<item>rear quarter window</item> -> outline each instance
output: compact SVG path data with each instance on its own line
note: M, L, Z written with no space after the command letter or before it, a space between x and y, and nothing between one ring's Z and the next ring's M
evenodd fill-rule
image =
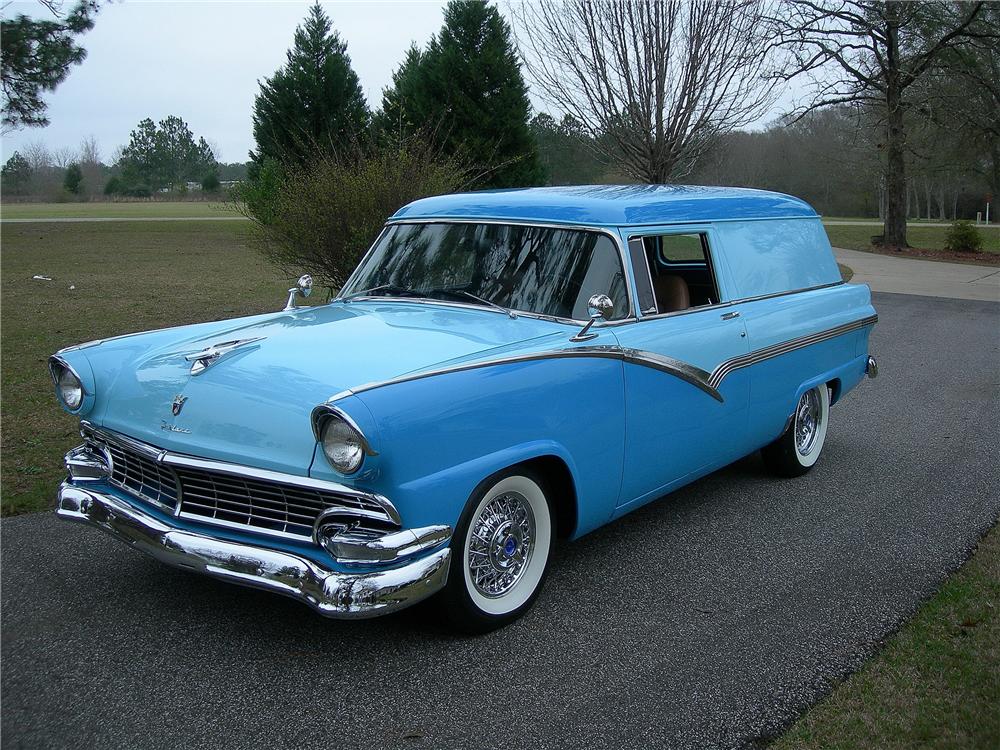
M804 289L838 282L842 279L821 220L817 219L772 220L737 222L720 222L716 227L731 275L735 298L746 298Z

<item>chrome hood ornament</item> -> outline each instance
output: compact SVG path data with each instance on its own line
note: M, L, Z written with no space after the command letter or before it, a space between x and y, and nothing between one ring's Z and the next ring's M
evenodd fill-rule
M173 416L177 416L181 413L184 403L189 399L185 396L179 394L174 397L171 407L171 411Z
M195 376L200 374L216 363L219 359L241 347L263 340L265 336L246 339L229 341L211 345L201 351L185 355L185 360L193 363L190 369L191 375Z

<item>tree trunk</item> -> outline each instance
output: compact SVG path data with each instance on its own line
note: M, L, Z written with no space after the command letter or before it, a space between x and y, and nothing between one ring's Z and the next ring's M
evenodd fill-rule
M932 203L932 188L929 178L924 178L924 185L926 205L926 219L931 221Z
M939 211L938 214L940 222L946 221L945 192L944 179L939 183L938 190L938 207Z
M995 138L990 146L991 164L990 175L989 180L992 193L995 201L1000 193L1000 146L998 146L998 142Z
M905 164L905 146L904 113L899 69L898 10L894 3L887 3L885 9L887 20L887 52L889 70L886 79L886 143L887 147L886 180L887 206L882 245L890 249L899 249L907 247L906 234L906 214L907 188Z

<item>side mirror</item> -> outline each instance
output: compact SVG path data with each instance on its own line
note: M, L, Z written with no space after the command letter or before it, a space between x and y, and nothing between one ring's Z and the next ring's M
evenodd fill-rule
M595 294L588 301L588 311L590 315L590 319L579 333L570 338L571 341L584 341L596 338L597 334L589 332L594 323L601 319L608 320L614 315L614 303L608 295L602 294Z
M296 302L296 297L300 296L304 298L311 295L313 284L313 280L310 274L303 274L297 281L295 286L288 290L289 296L283 311L289 311L298 309Z

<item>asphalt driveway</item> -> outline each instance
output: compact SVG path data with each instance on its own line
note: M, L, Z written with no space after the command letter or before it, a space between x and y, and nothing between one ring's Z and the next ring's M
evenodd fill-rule
M222 748L746 746L772 735L862 662L966 556L1000 511L1000 303L876 294L880 318L872 344L883 371L835 407L823 458L810 476L782 481L765 476L758 458L749 458L562 549L539 603L522 622L480 639L456 638L437 627L425 609L360 624L325 621L291 601L167 569L91 529L60 523L47 513L2 521L2 727L4 747L203 747Z

